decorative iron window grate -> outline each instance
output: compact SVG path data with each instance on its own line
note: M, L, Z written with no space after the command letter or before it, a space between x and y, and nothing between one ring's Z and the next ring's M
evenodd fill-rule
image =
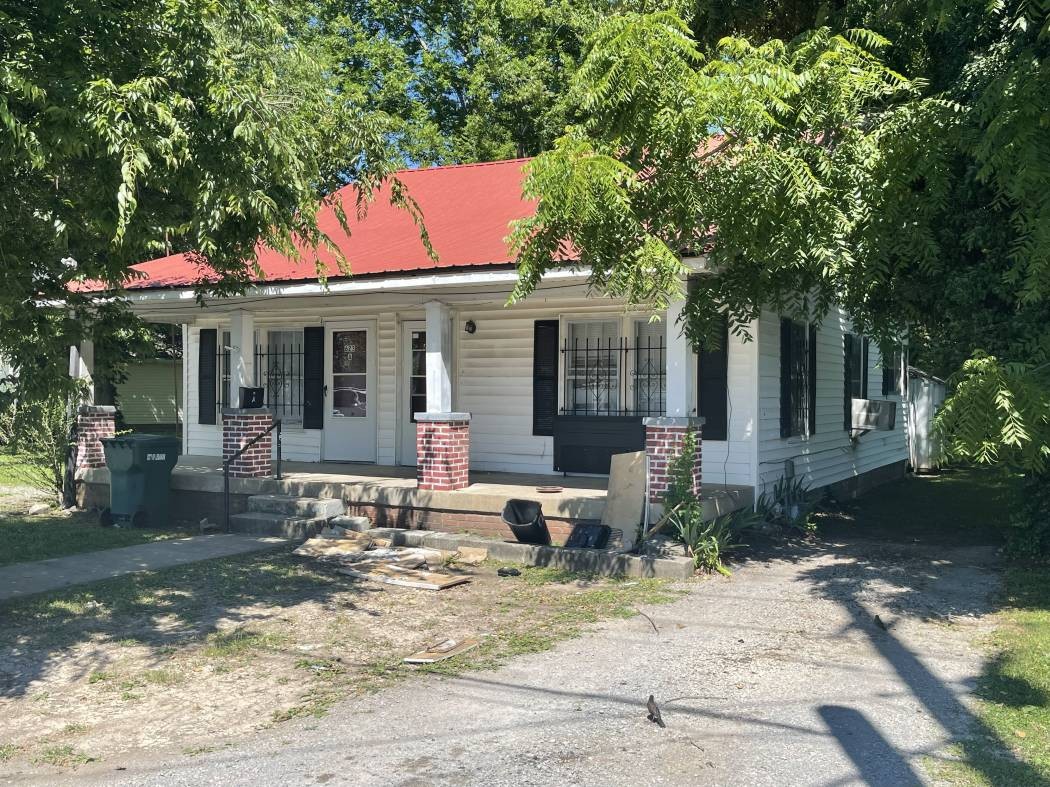
M266 345L256 345L254 357L255 385L264 388L265 406L273 411L276 419L287 421L302 420L304 387L303 364L304 359L303 342L303 330L293 331L270 331Z
M566 339L562 347L563 395L562 413L569 415L618 415L661 416L665 414L666 398L666 349L663 335L642 335L631 341L622 337L594 337Z

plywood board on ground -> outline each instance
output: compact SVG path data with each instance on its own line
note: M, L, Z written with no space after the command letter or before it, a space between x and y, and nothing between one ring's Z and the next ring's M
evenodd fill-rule
M644 451L612 455L606 501L602 524L622 532L621 548L630 549L634 545L638 529L644 518L646 483L646 464Z
M478 639L468 639L458 640L450 639L435 644L404 658L404 663L411 664L429 664L442 661L472 649L480 643Z
M378 564L374 565L358 563L353 566L340 567L337 571L347 575L389 584L420 589L441 590L471 581L471 577L445 574L405 568L389 564Z

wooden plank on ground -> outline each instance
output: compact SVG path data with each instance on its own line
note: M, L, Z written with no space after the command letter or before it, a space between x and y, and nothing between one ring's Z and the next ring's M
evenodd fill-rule
M383 583L420 589L441 590L471 581L471 576L450 575L405 568L396 565L386 564L371 565L358 563L353 566L344 566L337 569L339 573Z
M472 649L478 645L480 641L476 639L468 639L460 640L448 639L405 657L403 661L408 664L429 664L442 661Z

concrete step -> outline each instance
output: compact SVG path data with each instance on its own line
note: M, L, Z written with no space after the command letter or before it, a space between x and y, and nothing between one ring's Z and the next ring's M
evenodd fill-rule
M330 518L345 514L345 507L342 500L299 497L293 496L264 494L250 496L247 501L249 512L259 512L311 518Z
M372 525L369 519L363 516L340 515L342 516L337 516L330 520L331 525L342 527L347 530L362 532L371 529Z
M302 540L313 536L326 526L328 520L324 517L296 517L281 513L250 511L245 513L235 514L230 517L230 531L236 533L273 536L296 540Z

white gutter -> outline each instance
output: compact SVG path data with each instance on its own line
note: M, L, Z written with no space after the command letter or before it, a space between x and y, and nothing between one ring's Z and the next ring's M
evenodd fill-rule
M418 291L447 286L483 286L489 284L515 283L518 279L517 270L510 270L420 275L391 278L350 279L330 282L326 285L316 282L277 283L269 285L254 285L238 296L208 298L206 302L234 304L241 300L262 297L285 296L310 296L344 294L378 293L407 290ZM122 297L131 304L171 303L196 304L196 294L192 288L171 289L127 292ZM586 280L589 274L577 270L560 268L544 274L543 280Z

